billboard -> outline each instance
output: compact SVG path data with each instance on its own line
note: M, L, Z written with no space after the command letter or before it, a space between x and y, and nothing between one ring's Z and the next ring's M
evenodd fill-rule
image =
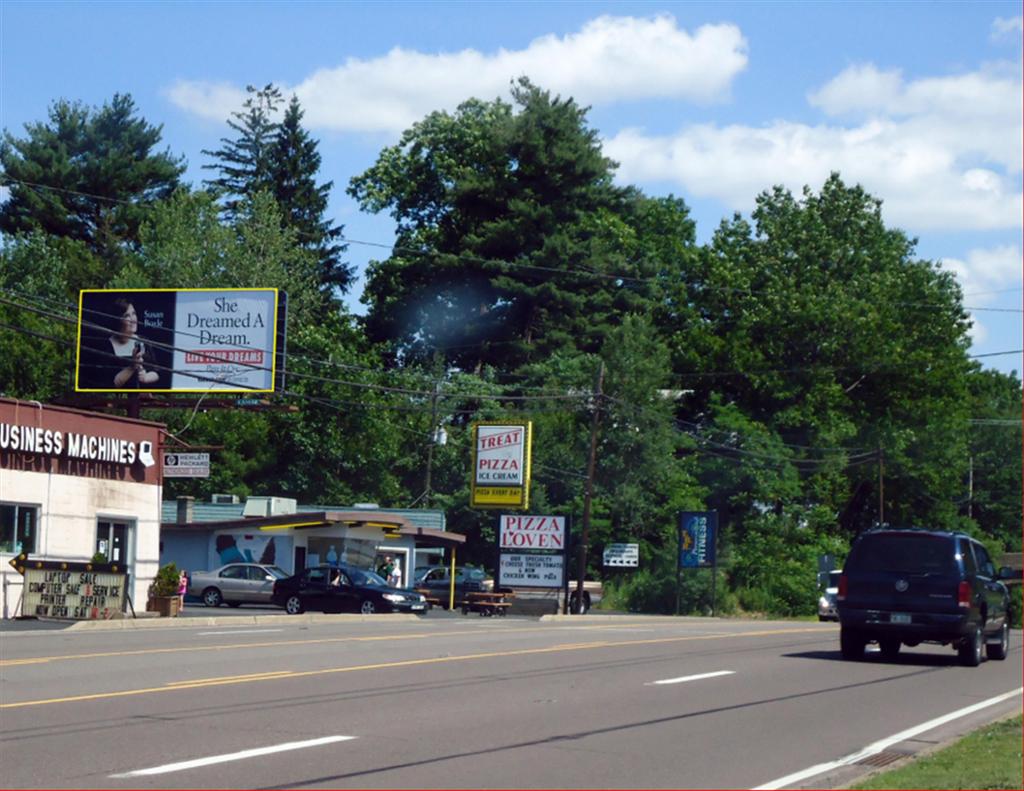
M285 349L286 295L273 288L251 289L163 289L81 290L80 297L75 390L79 392L189 392L250 393L273 392L282 377Z
M715 552L717 525L717 511L705 512L681 512L679 516L679 566L683 568L715 566L716 561Z
M530 464L532 422L511 424L505 423L479 423L473 425L473 470L470 506L476 508L516 508L525 510L529 504Z

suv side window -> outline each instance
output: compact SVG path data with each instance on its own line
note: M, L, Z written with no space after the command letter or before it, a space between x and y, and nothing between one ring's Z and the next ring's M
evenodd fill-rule
M973 546L978 564L979 574L990 579L995 578L995 568L986 550L982 545L974 543Z
M965 539L959 539L959 551L963 559L964 569L968 576L973 576L977 574L977 566L974 553L972 547L971 542Z

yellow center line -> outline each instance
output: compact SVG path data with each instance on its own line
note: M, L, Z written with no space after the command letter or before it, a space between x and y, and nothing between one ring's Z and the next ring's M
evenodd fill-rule
M344 642L369 642L436 637L440 633L415 633L406 635L391 635L308 639L302 640L285 640L198 646L194 645L119 651L97 652L67 655L49 656L7 660L0 660L0 668L19 665L64 661L115 657L122 656L136 656L188 652L198 652L270 647L320 644ZM442 633L446 635L464 635L479 634L475 631Z
M44 705L126 697L204 687L308 677L331 674L383 669L406 668L425 665L519 656L535 655L592 649L673 643L737 637L756 637L806 633L822 633L818 628L794 628L740 633L717 633L695 636L653 638L640 640L607 641L515 650L385 662L305 671L270 671L260 674L203 679L194 681L186 680L159 687L142 688L0 704L0 710Z
M424 639L425 638L476 635L480 634L479 628L455 631L367 636L349 636L333 638L315 638L299 640L282 640L201 646L193 645L118 651L84 653L78 654L34 657L6 660L0 660L0 668L60 661L80 660L126 656L137 656L189 652L232 650L252 648L279 647L350 642L371 642ZM590 624L571 627L580 630L601 630L630 628L644 622L638 621L625 624L614 624L604 625ZM503 629L500 634L510 634L543 631L541 627Z

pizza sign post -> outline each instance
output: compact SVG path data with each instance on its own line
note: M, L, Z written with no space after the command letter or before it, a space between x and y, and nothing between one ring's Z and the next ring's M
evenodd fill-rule
M473 471L470 506L477 508L503 508L526 509L529 503L530 459L532 432L532 422L515 424L502 424L482 423L473 425L474 450L473 455Z

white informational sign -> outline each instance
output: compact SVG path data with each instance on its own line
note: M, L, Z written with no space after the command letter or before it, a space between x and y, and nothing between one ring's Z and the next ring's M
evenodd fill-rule
M525 450L525 429L523 425L500 426L496 425L479 425L477 432L477 439L475 481L478 485L491 486L522 486L524 482Z
M210 453L178 453L168 452L163 454L163 476L168 477L210 477Z
M563 587L563 568L564 554L518 554L501 552L499 564L499 586L521 586L526 587L559 588Z
M174 352L174 389L273 391L273 355L276 323L277 293L272 290L249 290L245 291L182 291L177 294L175 309L176 348Z
M603 562L604 566L615 567L638 567L639 561L639 544L609 544L604 548L603 557Z
M562 516L501 515L499 527L499 549L536 549L562 551L565 549L566 535L566 518Z

